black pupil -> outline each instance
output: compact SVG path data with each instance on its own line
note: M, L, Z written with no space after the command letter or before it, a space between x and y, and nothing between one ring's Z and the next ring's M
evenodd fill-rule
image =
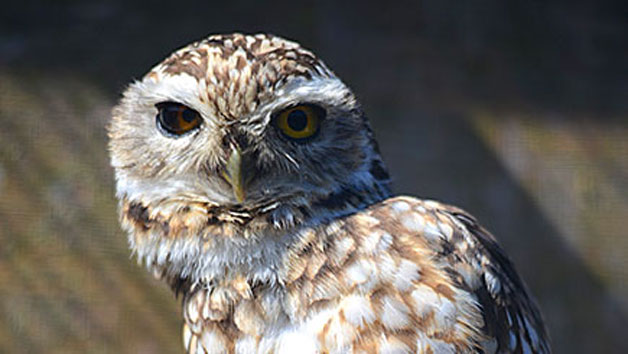
M302 131L306 128L307 124L307 116L305 112L301 110L297 109L290 112L287 118L287 123L290 128L295 131Z
M177 118L179 109L175 107L168 107L162 110L162 120L165 126L171 129L175 128L175 130L178 126L178 122Z
M182 116L184 120L188 123L192 123L195 119L196 115L195 112L189 109L185 109L183 112Z

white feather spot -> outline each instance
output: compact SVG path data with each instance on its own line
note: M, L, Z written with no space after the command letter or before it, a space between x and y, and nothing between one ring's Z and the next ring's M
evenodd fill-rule
M393 283L395 281L395 277L397 270L396 262L389 253L382 253L377 259L377 265L379 269L382 280Z
M425 200L424 202L425 206L431 209L439 209L441 206L442 205L438 202L433 200Z
M394 284L397 289L401 291L405 291L412 286L413 282L417 281L420 277L420 269L418 265L413 262L404 259L400 263L398 267L395 275L395 279Z
M401 217L401 224L409 231L414 233L418 233L422 231L425 225L425 221L423 217L416 213L407 213Z
M211 330L205 330L202 334L199 344L199 349L201 346L209 353L226 353L227 349L225 341L222 334L216 332Z
M442 238L443 238L443 236L439 228L434 224L430 222L425 225L423 235L428 241L436 241Z
M416 314L423 317L434 311L435 307L439 305L440 300L438 294L435 293L433 289L425 285L420 285L410 294L414 302L415 310Z
M454 303L445 297L441 296L440 295L439 300L440 300L434 315L435 322L440 331L448 331L452 329L456 323L458 311Z
M357 219L362 226L370 229L375 227L380 224L380 220L370 215L366 214L362 215L360 215L358 219Z
M397 354L410 353L410 349L405 343L395 337L391 337L383 335L380 340L379 353L384 354Z
M373 322L375 318L370 301L363 296L354 295L350 295L343 300L342 306L347 322L358 327L364 327Z
M244 336L244 337L238 340L235 344L235 352L238 354L246 354L258 352L257 348L258 346L256 342L257 342L255 338L251 336Z
M188 353L192 354L196 354L198 350L198 337L195 335L193 335L190 340L189 344Z
M388 233L384 232L383 234L382 232L381 238L378 244L377 245L377 252L381 252L385 251L389 248L393 241L393 240L392 236Z
M350 348L355 339L357 334L356 327L350 324L345 321L341 321L338 316L334 316L328 323L329 327L326 335L324 339L327 348L329 348L331 353L346 353L351 352Z
M341 229L341 223L339 222L332 222L325 228L325 232L329 235L334 235L338 234Z
M206 354L208 353L204 348L201 342L197 342L196 351L195 350L194 354ZM226 350L221 351L211 352L212 353L226 353ZM189 352L192 353L192 352L193 351Z
M389 329L393 330L405 328L409 325L409 318L408 314L409 310L405 304L401 300L389 296L387 296L382 299L382 307L381 320L383 325Z
M365 283L374 272L373 269L373 265L367 260L359 260L348 266L346 270L346 280L349 287Z
M471 265L464 263L458 263L455 267L456 271L463 277L464 281L472 290L476 290L480 285L479 279L478 275L476 271Z
M348 256L350 252L354 250L355 242L352 237L346 237L336 242L334 249L333 250L333 254L331 254L333 260L338 264L340 264L345 261Z
M197 322L198 318L199 318L199 314L197 300L196 302L194 298L193 300L188 302L187 311L188 318L189 318L191 322Z
M403 201L398 201L392 204L392 208L395 212L400 213L402 213L409 210L410 208L409 204Z
M188 325L186 324L184 324L183 329L183 343L186 350L189 349L190 340L192 335L192 333Z
M444 223L441 222L438 224L442 233L445 237L447 240L451 240L453 235L453 229L451 225Z
M484 276L488 289L491 294L497 294L501 289L501 284L499 280L490 272L485 272Z
M318 349L317 344L313 336L301 331L293 330L285 333L279 338L276 347L276 353L283 354L304 353L302 354L318 353Z
M361 248L362 252L370 254L374 253L379 242L382 236L382 232L380 230L376 230L371 232L365 237L364 238L361 243Z

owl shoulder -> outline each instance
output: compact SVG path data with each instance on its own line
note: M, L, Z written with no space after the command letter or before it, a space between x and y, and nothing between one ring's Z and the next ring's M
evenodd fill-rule
M417 284L438 284L435 289L455 294L453 299L468 301L476 305L481 315L480 321L467 323L471 330L478 330L481 334L478 346L489 352L549 353L549 339L540 312L511 261L495 239L473 216L462 209L435 201L403 196L390 198L370 207L362 218L371 220L372 228L361 231L372 234L374 230L382 230L391 236L392 252L398 253L400 257L421 265L423 281ZM466 306L473 311L474 306Z

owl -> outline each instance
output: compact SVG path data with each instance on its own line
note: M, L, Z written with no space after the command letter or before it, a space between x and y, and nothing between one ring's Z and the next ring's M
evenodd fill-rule
M111 160L115 173L120 220L133 253L154 275L166 282L183 301L183 345L188 353L546 353L551 352L541 314L511 263L493 237L471 215L458 208L430 200L390 195L390 178L367 119L354 94L317 56L297 43L267 34L245 34L214 35L176 51L127 88L115 109L108 129Z

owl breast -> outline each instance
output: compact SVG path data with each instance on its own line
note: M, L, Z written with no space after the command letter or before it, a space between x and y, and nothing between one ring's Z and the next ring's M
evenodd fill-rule
M184 300L184 345L192 352L240 352L316 353L327 352L343 353L360 352L466 352L496 344L479 330L485 326L477 297L470 291L461 289L445 265L442 251L455 235L464 232L444 214L440 216L429 205L414 199L395 198L359 214L342 218L324 226L300 230L290 248L283 253L277 282L271 283L258 282L245 276L234 276L206 287L191 287ZM465 274L469 283L479 283L476 274Z

